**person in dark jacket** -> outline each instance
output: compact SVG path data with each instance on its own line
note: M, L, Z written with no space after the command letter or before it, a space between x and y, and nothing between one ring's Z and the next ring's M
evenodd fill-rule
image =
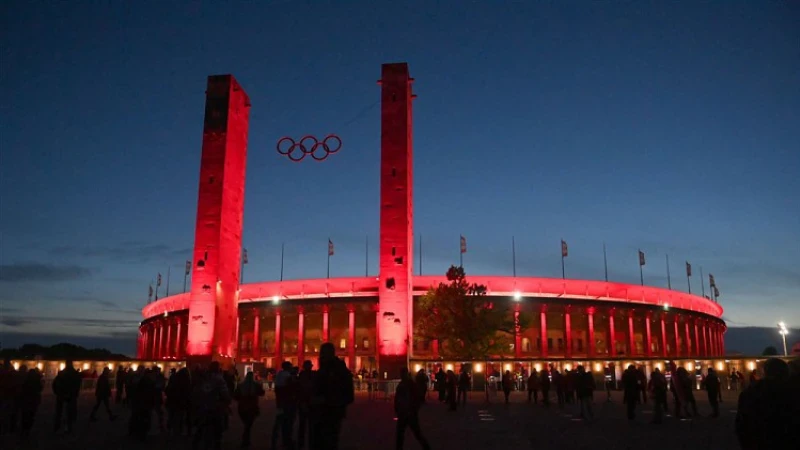
M311 402L313 395L313 386L315 373L313 370L313 363L307 359L303 364L303 370L298 374L297 385L298 424L297 439L298 449L305 446L307 435L310 435L309 423L311 408Z
M458 380L457 392L458 402L465 406L467 399L467 394L470 389L471 383L471 379L469 374L466 369L462 368Z
M540 383L542 394L543 404L546 406L550 406L549 393L551 382L549 375L549 371L547 369L540 371Z
M260 397L264 397L265 393L261 384L255 381L253 372L248 372L244 381L237 386L234 392L234 397L238 405L238 413L244 426L241 447L245 448L250 446L251 430L255 419L260 413L258 402Z
M56 409L54 423L54 432L58 432L61 426L63 410L66 409L66 427L67 433L71 433L75 421L77 417L77 403L80 391L82 380L80 375L74 368L71 360L65 361L65 368L58 373L52 384L53 391L56 396Z
M191 392L191 381L188 368L184 367L179 370L171 377L165 389L166 399L166 407L168 415L167 424L167 429L169 433L176 435L181 435L185 424L190 401Z
M458 382L455 374L452 370L448 370L446 374L447 397L447 401L449 406L449 411L456 411L457 407L457 386Z
M435 387L439 394L438 398L439 402L446 402L446 375L442 368L440 367L435 376Z
M593 392L595 389L595 382L591 372L586 372L583 366L579 365L574 375L575 379L575 388L578 400L580 404L580 417L586 420L593 418L592 404L593 400Z
M624 393L624 401L627 407L627 418L632 421L635 417L635 409L640 393L638 372L632 364L630 364L622 376L622 382Z
M720 388L721 384L718 376L713 368L708 368L708 372L706 376L704 384L708 395L709 402L712 408L712 412L711 417L719 417L719 404L718 400L721 393Z
M788 364L783 359L771 358L764 363L764 378L751 382L739 396L735 426L735 430L742 449L746 450L787 448L787 444L800 442L800 427L797 422L800 417L800 388L798 384L798 376L791 377Z
M528 402L530 403L532 397L534 403L538 403L538 393L540 385L539 375L535 368L531 372L527 383L528 395Z
M655 403L654 410L653 424L658 424L662 423L663 414L667 411L667 380L663 373L660 372L660 370L657 366L651 374L651 378L648 387L652 394Z
M396 431L396 450L402 450L404 445L405 428L410 428L415 437L424 450L429 450L430 446L421 431L419 421L418 413L422 402L421 397L418 391L418 385L410 378L408 369L403 367L400 372L400 382L396 389L394 401L394 410L397 418Z
M513 380L511 372L508 370L506 370L502 377L502 388L504 395L505 399L505 403L509 403L509 399L513 384Z
M420 369L417 373L414 380L416 384L417 388L416 392L420 397L421 403L425 403L425 398L428 391L428 387L429 379L424 369Z
M41 373L35 368L28 370L22 387L20 396L21 404L21 434L23 438L29 437L31 429L33 425L37 410L41 402L41 395L43 388Z
M124 399L124 393L126 382L126 377L127 373L121 364L117 369L115 380L115 386L116 390L115 395L115 403L118 405L124 402L127 403Z
M342 422L346 415L346 409L354 400L354 389L351 374L344 362L335 355L335 348L332 343L326 342L321 346L319 359L320 367L314 378L311 415L312 421L311 433L312 437L311 448L315 450L337 449Z
M110 421L116 420L116 416L112 412L110 408L109 401L112 395L111 386L109 378L110 372L109 368L105 367L102 373L97 380L95 392L96 402L89 417L91 421L97 421L96 414L101 404L105 406Z

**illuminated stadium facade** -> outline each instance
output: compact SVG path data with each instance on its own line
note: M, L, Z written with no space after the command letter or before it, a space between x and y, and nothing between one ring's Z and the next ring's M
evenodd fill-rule
M402 365L443 363L437 341L414 339L413 317L424 312L416 310L414 300L445 280L445 276L413 276L412 119L412 83L406 63L382 65L381 94L381 151L379 276L375 277L329 278L239 284L241 265L241 242L249 99L232 76L209 76L206 104L195 241L190 292L162 298L144 307L136 357L141 360L260 362L275 368L283 359L297 364L307 359L315 361L322 342L333 342L352 370L364 369L393 373ZM723 356L725 326L720 305L706 298L672 290L644 286L588 280L468 275L468 281L485 285L491 298L512 303L514 310L533 317L529 327L516 331L513 345L502 363L584 362L618 360L712 359ZM487 355L487 360L498 361L502 358Z

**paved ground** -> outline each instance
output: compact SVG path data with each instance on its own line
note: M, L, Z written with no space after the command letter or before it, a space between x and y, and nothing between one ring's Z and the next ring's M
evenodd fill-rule
M725 391L720 418L701 417L682 421L667 417L662 425L651 425L652 402L639 408L637 418L632 422L626 420L620 392L613 393L611 403L605 402L605 392L596 392L595 419L588 423L576 419L576 405L554 406L529 405L522 393L512 393L511 404L502 403L502 395L495 397L487 404L482 393L473 393L466 407L456 412L447 411L445 405L429 400L421 413L422 428L433 449L483 450L487 448L540 449L645 449L649 450L712 449L739 449L733 430L736 396ZM177 449L188 448L185 438L166 438L153 431L147 444L133 443L126 436L128 412L118 407L120 417L113 423L100 413L98 422L89 422L88 417L94 397L87 395L80 400L77 429L71 436L51 433L53 404L52 396L45 396L34 429L34 435L28 443L21 443L17 437L4 436L0 438L0 448L5 450L33 448L40 449L78 449L101 448L105 450L124 449ZM343 428L342 449L391 449L394 445L394 421L390 401L372 401L359 392L356 402L350 409ZM253 432L255 449L267 449L274 411L271 397L262 403L262 415L257 419ZM230 430L225 434L224 449L238 448L241 427L237 418L232 418ZM696 392L700 413L706 417L710 411L704 392ZM420 449L409 430L406 437L406 449Z

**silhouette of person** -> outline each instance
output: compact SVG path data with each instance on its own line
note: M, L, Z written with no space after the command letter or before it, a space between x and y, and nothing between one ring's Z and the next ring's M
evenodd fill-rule
M528 396L528 402L530 403L533 397L533 402L538 404L538 394L540 383L539 376L535 368L531 372L527 382Z
M506 370L502 377L502 387L505 399L505 403L509 403L509 399L512 388L513 380L511 372L508 370Z
M319 359L320 367L314 377L312 403L311 448L315 450L337 450L342 422L346 415L346 409L354 400L354 389L351 374L342 360L335 356L335 348L332 343L326 342L320 348L320 355Z
M622 382L624 393L624 399L627 409L627 418L632 421L635 417L635 407L640 393L639 384L639 377L634 365L630 364L622 376Z
M278 437L280 437L285 448L292 448L293 442L292 429L297 407L297 384L292 372L292 364L285 360L281 365L281 370L276 374L275 380L276 417L272 429L272 448L277 448Z
M117 369L115 380L115 386L116 390L115 395L115 403L118 405L124 402L124 393L126 382L126 377L127 373L121 364Z
M446 402L446 374L440 366L435 376L435 381L436 389L439 395L437 399L441 402Z
M428 387L429 379L424 369L420 369L417 373L415 377L415 381L417 388L416 392L420 397L421 403L425 403L425 398L428 391Z
M23 438L29 437L31 428L32 428L38 408L41 402L41 394L43 389L42 378L40 373L35 367L27 372L25 380L22 386L20 399L21 405L21 434Z
M462 368L458 380L457 392L458 402L465 406L467 399L467 394L470 389L471 385L470 375L465 368Z
M707 375L704 382L705 387L712 410L711 417L719 417L719 404L718 400L721 393L720 390L721 386L720 379L713 368L708 368Z
M248 372L244 381L237 386L234 392L234 397L237 402L239 416L244 426L243 430L241 446L243 448L249 447L251 442L251 429L256 418L260 413L258 402L260 397L264 396L265 392L261 384L255 381L253 372Z
M303 362L303 370L299 373L297 382L298 384L297 394L298 402L298 423L297 440L298 448L304 448L307 436L309 433L309 424L311 408L311 403L313 395L313 387L315 373L313 370L313 363L307 360Z
M540 385L541 387L543 404L546 406L550 406L549 394L551 382L549 375L549 369L545 369L541 371L540 380Z
M212 361L209 365L207 370L198 374L198 380L193 387L192 402L194 409L193 416L196 422L197 428L193 441L193 448L199 448L201 443L207 448L220 449L224 422L224 416L228 411L231 395L222 376L220 365L218 361Z
M666 378L660 371L657 366L651 374L651 378L649 382L649 390L651 391L654 402L654 417L651 423L658 424L662 423L663 415L667 410L666 398L667 386Z
M797 382L798 378L796 374L790 377L789 367L785 361L777 358L769 358L764 365L764 378L752 382L739 396L735 428L742 450L783 448L790 442L800 442L800 431L798 425L800 414L800 386Z
M54 423L54 432L58 432L62 423L62 415L65 408L66 410L66 429L67 433L71 433L77 416L77 403L82 382L80 374L74 369L72 360L65 360L65 368L58 373L52 384L53 391L56 396L56 407Z
M112 394L111 391L111 387L109 377L110 371L108 367L105 367L102 372L97 381L95 391L96 402L90 415L90 421L96 421L96 415L97 411L101 405L104 405L109 418L112 422L116 417L112 412L109 403Z
M186 417L190 402L191 388L191 381L188 368L184 367L175 373L170 379L165 389L166 399L166 407L168 415L167 424L168 432L175 435L180 435L186 421Z
M579 365L575 374L575 382L576 392L580 406L580 417L586 420L593 418L592 404L593 400L593 393L596 387L594 379L590 372L586 372L583 366Z
M415 437L424 450L431 449L420 428L418 413L422 402L422 398L418 391L418 385L410 378L408 369L404 367L400 371L400 382L396 389L394 401L394 410L397 417L396 432L396 450L403 450L405 433L406 428L410 428Z

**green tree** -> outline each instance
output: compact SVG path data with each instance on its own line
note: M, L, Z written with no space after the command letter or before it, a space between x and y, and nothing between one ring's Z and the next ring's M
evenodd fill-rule
M514 308L511 301L505 302L498 299L490 299L486 294L486 286L468 283L463 267L451 266L446 274L448 283L440 283L438 287L433 288L418 301L419 317L415 317L416 335L422 339L431 340L438 339L440 353L444 358L460 360L483 360L491 356L504 356L512 353L512 349L515 327L519 327L520 331L526 328L531 320L521 312L516 323L514 317Z
M776 347L772 346L768 346L763 350L762 355L765 356L776 356L778 355L778 351Z

